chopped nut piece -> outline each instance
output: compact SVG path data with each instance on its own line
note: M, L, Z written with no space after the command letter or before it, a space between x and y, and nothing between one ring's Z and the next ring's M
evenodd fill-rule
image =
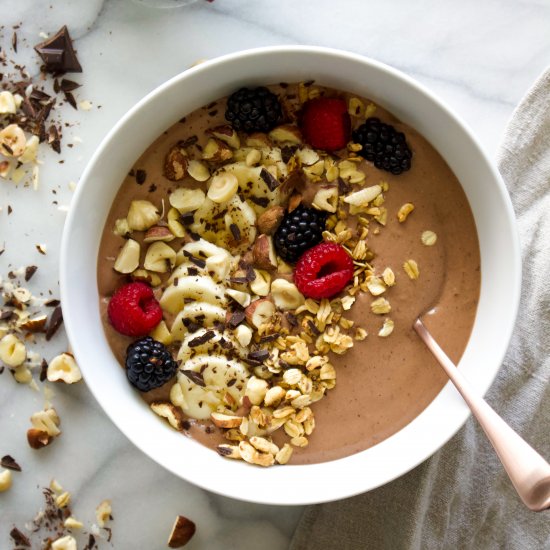
M235 459L242 459L240 451L238 445L219 444L216 449L219 454L224 457Z
M437 240L437 235L434 231L427 230L422 233L421 238L421 242L426 246L434 246Z
M274 247L272 237L261 233L257 238L255 242L252 250L254 265L260 269L271 270L277 268L277 256Z
M259 296L266 296L270 293L271 283L271 276L268 271L254 269L255 279L251 281L249 286L253 293L257 294Z
M9 490L12 484L12 475L10 470L6 469L0 472L0 492L3 492Z
M249 345L252 339L252 331L247 325L241 324L235 329L235 333L237 340L241 346L246 347Z
M186 150L178 145L176 145L169 150L165 158L164 167L164 176L171 181L180 181L186 176L188 163Z
M357 207L365 207L368 203L376 198L382 191L381 185L375 185L360 190L352 193L348 195L344 198L344 202Z
M147 270L159 273L164 273L175 266L176 254L175 250L165 243L161 241L150 244L147 250L144 262L144 266Z
M25 361L27 354L25 346L23 342L18 337L13 334L6 334L0 341L0 360L9 367L16 367L20 365Z
M48 445L52 442L54 438L50 436L44 431L32 428L27 431L27 439L30 447L34 449L39 449L44 447Z
M292 310L296 309L304 303L305 299L296 286L296 285L284 279L275 279L271 285L271 293L276 306L282 310Z
M66 491L56 496L55 500L56 504L59 508L64 508L68 506L70 502L71 498L71 496L69 492Z
M339 196L338 189L336 186L322 188L317 192L312 202L312 206L320 210L326 211L331 213L335 213L337 209Z
M242 422L243 418L239 416L230 415L216 412L211 412L210 418L214 424L218 427L225 428L235 428L240 426Z
M222 141L234 149L238 149L240 146L240 140L238 135L236 131L229 125L223 125L207 130L207 133L218 139Z
M172 232L169 227L161 226L153 226L147 230L143 240L145 243L149 243L158 241L167 242L174 240L175 236Z
M394 327L394 323L391 319L387 318L386 318L382 327L378 333L378 336L383 337L388 337L393 331Z
M368 334L366 330L362 328L358 327L355 332L355 338L357 341L361 341L365 339L366 338Z
M65 535L51 543L50 550L77 550L77 544L75 538L70 535Z
M190 160L188 163L187 169L189 176L190 176L197 181L202 182L207 181L210 176L210 172L206 164L201 161L197 160Z
M264 400L264 404L269 407L273 406L274 407L278 406L281 401L285 396L286 392L281 386L275 386L268 389L265 395Z
M286 124L275 128L269 132L269 138L274 142L278 144L297 145L302 145L302 137L300 131L297 126Z
M397 215L398 221L401 223L405 222L405 221L409 215L414 209L414 205L411 203L404 203L399 209Z
M383 298L378 298L371 303L371 309L374 314L380 314L378 315L389 313L391 310L391 306L387 299Z
M417 264L415 260L409 259L403 264L403 268L404 270L411 280L415 280L418 279L419 275L419 269Z
M284 208L280 206L276 205L271 207L267 209L258 217L257 221L257 225L260 233L268 235L273 235L277 229L284 216Z
M114 234L118 236L125 237L130 234L131 231L126 218L120 218L115 221Z
M249 293L233 289L228 289L224 292L229 296L236 302L240 305L245 308L249 306L251 301L251 297Z
M195 523L185 517L180 515L176 519L168 540L168 546L171 548L180 548L186 545L191 539L195 533L196 529Z
M170 205L178 210L182 214L195 211L204 203L206 197L204 192L200 189L191 189L183 187L180 187L170 194L169 199Z
M62 353L51 360L47 368L47 379L51 382L61 381L70 384L80 381L82 377L80 370L72 354L66 353Z
M105 527L105 523L110 519L112 511L111 502L109 499L105 499L97 506L95 512L97 523L101 528Z
M271 318L276 312L275 305L268 298L262 298L251 303L245 310L246 318L249 323L258 329L264 324L269 322Z
M253 436L248 439L251 445L259 451L265 453L269 453L275 456L279 452L279 448L273 443L266 439L262 437L257 436Z
M286 442L283 446L275 456L275 460L280 464L282 465L286 464L290 460L293 450L291 446L288 444Z
M31 423L34 428L42 431L53 437L57 436L62 432L59 428L60 420L54 408L48 408L48 409L34 413L31 417Z
M171 403L167 401L155 401L150 404L151 409L158 415L163 418L165 418L168 422L175 430L179 431L183 430L184 417L181 409L175 406Z
M241 441L239 444L239 449L241 453L242 458L247 462L253 464L261 466L266 467L273 465L275 460L273 455L269 453L262 453L258 451L249 443L245 441Z
M70 529L82 529L84 525L84 524L75 518L71 516L65 520L63 525L67 528Z
M160 216L158 210L150 201L144 200L135 200L131 202L127 217L128 227L132 230L143 231L148 229L159 222Z
M212 162L222 162L230 159L233 157L233 153L230 147L225 143L219 140L220 139L210 138L204 148L202 154L202 159Z

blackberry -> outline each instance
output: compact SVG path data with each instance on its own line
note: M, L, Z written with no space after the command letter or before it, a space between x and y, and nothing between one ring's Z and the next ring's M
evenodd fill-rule
M167 348L161 343L148 336L131 344L127 349L126 366L126 371L128 379L132 385L142 392L146 392L161 386L173 377L177 369L177 365Z
M303 253L319 243L323 240L322 233L325 229L327 213L300 205L291 212L286 214L276 232L274 236L274 245L279 255L285 260L289 262L296 262Z
M353 141L362 145L363 148L358 153L369 161L372 161L377 168L390 172L396 176L410 169L411 165L412 152L408 146L405 136L402 132L398 132L393 126L382 122L377 118L368 118L365 123L358 127L353 133Z
M265 87L258 87L254 89L242 88L230 95L227 101L227 105L225 116L235 130L242 131L249 133L256 132L267 132L276 126L282 117L282 112L280 103L276 95L271 92Z

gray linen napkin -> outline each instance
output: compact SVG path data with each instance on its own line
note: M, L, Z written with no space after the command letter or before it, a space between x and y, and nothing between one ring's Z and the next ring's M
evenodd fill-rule
M291 543L291 550L346 549L522 549L550 548L550 511L537 514L526 509L517 496L495 454L475 420L470 418L462 429L443 449L412 471L384 487L350 499L306 508ZM507 422L546 457L550 458L550 283L550 70L547 70L517 108L507 130L499 155L499 167L508 187L518 219L523 259L523 285L519 315L512 341L502 368L487 395L487 400Z

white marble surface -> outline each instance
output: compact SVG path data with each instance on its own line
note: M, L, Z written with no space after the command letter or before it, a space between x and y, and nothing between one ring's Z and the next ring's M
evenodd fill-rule
M68 205L71 199L70 181L77 181L89 157L114 122L143 95L197 60L255 46L300 43L337 47L364 54L399 68L431 88L466 120L489 153L494 155L505 124L519 100L550 59L550 5L546 0L422 1L300 0L217 0L171 10L155 10L127 0L53 0L39 3L32 0L2 0L0 45L10 54L11 25L22 23L19 33L19 58L35 73L39 66L30 46L40 41L39 32L53 33L63 24L69 25L85 73L73 77L84 85L76 91L77 100L90 100L94 107L88 112L62 108L63 117L73 125L65 130L64 143L71 143L75 135L83 140L71 149L65 148L59 158L49 150L42 154L41 185L37 191L0 180L0 244L5 241L6 251L0 258L0 275L4 277L10 269L33 263L40 266L30 285L34 293L52 291L57 297L58 249L65 215L53 201ZM12 548L9 532L14 523L21 527L36 514L42 503L41 490L54 476L73 494L74 514L90 525L96 505L104 498L113 499L113 539L111 545L103 543L100 548L141 549L163 548L175 514L189 515L197 524L197 534L188 548L286 549L302 509L246 504L209 494L167 473L135 449L104 415L83 384L72 387L55 387L54 403L62 419L63 435L51 446L38 452L29 449L25 439L29 415L43 407L43 395L15 382L6 370L0 378L0 456L11 453L23 467L9 492L0 494L0 548ZM47 360L67 347L62 331L42 351ZM40 256L34 248L37 243L48 244L47 256ZM8 217L7 206L14 210Z

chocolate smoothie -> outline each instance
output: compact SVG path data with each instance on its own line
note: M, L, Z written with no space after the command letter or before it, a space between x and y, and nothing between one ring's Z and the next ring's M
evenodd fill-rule
M337 323L342 334L350 334L354 343L343 353L315 352L315 340L321 331L312 328L308 344L312 355L325 355L336 370L336 382L327 386L322 399L310 404L316 429L306 430L307 441L295 439L290 464L317 463L344 457L371 447L400 430L423 411L447 382L446 376L411 327L420 314L437 341L453 360L458 362L467 344L474 321L480 286L480 257L475 223L465 195L457 179L438 152L417 131L401 123L386 110L352 94L312 85L285 84L268 87L282 100L284 123L299 126L300 107L311 97L339 97L350 106L352 130L365 121L369 114L403 132L412 153L412 168L396 176L357 155L353 147L329 154L339 167L341 161L352 158L357 170L366 176L358 183L341 176L329 184L338 186L340 199L369 186L382 185L383 200L356 214L350 214L347 203L340 201L337 213L329 213L327 229L334 232L334 223L342 222L352 233L350 253L365 226L369 235L361 234L369 249L363 262L384 287L380 294L373 294L364 286L349 294L356 300L349 309L337 310L345 320ZM229 160L203 161L204 153L212 143L212 133L206 130L225 125L226 98L194 111L171 127L144 152L122 184L105 223L98 259L98 284L105 335L117 360L124 366L127 346L137 339L122 335L113 328L107 316L107 307L114 290L136 277L115 271L114 264L128 235L114 234L115 225L127 217L131 201L145 200L155 204L162 216L156 225L166 227L167 214L170 209L169 196L180 187L208 190L209 180L199 182L188 174L176 182L167 178L166 156L178 142L187 159L197 159L209 168L210 175L239 159L239 145ZM228 431L207 419L196 419L185 413L182 432L213 448L223 444L239 445L239 441L228 436ZM321 176L295 177L290 192L278 198L282 208L299 199L304 207L315 207L316 192L327 183L327 160ZM175 379L142 395L147 403L170 402ZM159 301L169 285L174 266L165 273L156 273L148 279ZM166 243L177 252L185 244L201 238L189 226L189 213L182 223L186 233ZM284 429L256 432L281 448L293 434ZM271 279L293 280L293 263L285 262L270 270ZM142 271L148 243L144 242L145 231L132 231L130 237L141 245L139 267ZM279 148L288 159L300 148L311 150L305 143L291 146L271 141L270 147ZM279 311L286 334L300 334L301 328L292 327L292 314ZM251 402L242 400L227 407L237 416L249 414ZM250 245L239 249L241 262L256 268ZM373 314L372 303L383 297L390 303L391 311ZM239 131L243 159L250 154L249 138ZM279 381L284 369L293 368L309 373L304 364L283 364L283 369L274 374ZM181 340L171 338L165 343L177 358ZM284 400L263 410L268 416L289 403ZM393 331L387 336L379 332L387 319L393 321ZM163 311L168 331L178 313ZM248 365L250 377L260 372L255 361ZM407 214L403 214L405 203L415 207ZM261 341L253 326L253 344ZM414 259L412 273L403 266ZM355 117L356 99L365 109L359 108ZM397 219L400 211L407 219ZM356 270L362 261L355 261Z

